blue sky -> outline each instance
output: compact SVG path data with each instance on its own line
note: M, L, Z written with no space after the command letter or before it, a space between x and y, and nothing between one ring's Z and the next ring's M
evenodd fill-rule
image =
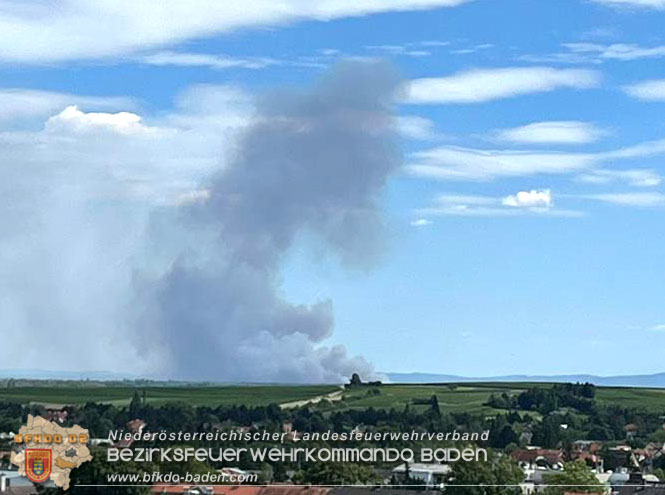
M175 2L168 12L157 3L69 1L50 6L42 2L1 2L0 11L0 140L5 151L0 159L0 220L6 234L0 244L0 336L10 354L6 368L109 369L148 373L162 357L124 343L122 315L133 302L127 295L139 259L147 272L163 269L146 251L144 236L158 212L206 200L205 181L232 157L236 138L251 121L256 97L281 86L307 88L340 60L388 59L404 80L395 109L404 163L388 182L380 203L388 233L385 251L371 269L349 270L306 234L291 248L281 270L280 290L289 301L306 304L332 299L336 330L321 346L344 345L350 355L361 355L380 371L415 371L466 375L594 373L617 374L661 372L665 329L665 256L665 193L662 177L665 172L665 0L427 0L284 2L245 1L241 9L224 2ZM73 366L66 353L44 356L42 343L21 350L31 331L43 340L54 334L79 358ZM184 234L178 231L160 247L160 256L177 253Z

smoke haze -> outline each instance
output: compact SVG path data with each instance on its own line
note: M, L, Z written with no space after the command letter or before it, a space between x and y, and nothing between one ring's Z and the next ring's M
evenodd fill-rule
M348 265L370 264L382 245L382 218L377 204L386 179L400 165L391 106L399 80L389 66L375 62L349 62L336 67L310 90L304 92L286 91L270 94L259 101L253 123L241 138L228 166L212 179L201 200L182 208L178 220L180 230L195 242L185 245L170 269L160 278L142 284L142 312L135 329L147 351L160 344L162 372L178 378L292 382L336 382L356 371L368 377L372 375L371 365L361 357L350 358L343 346L327 347L319 344L333 333L333 303L327 299L311 305L294 304L281 297L279 280L281 263L302 232L317 236Z

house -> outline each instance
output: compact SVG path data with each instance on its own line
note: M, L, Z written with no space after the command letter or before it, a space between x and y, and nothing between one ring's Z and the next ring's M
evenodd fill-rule
M90 440L90 444L93 446L100 446L111 447L113 444L113 442L107 438L94 438Z
M640 472L633 472L628 475L628 478L624 484L613 486L613 493L620 495L665 495L665 484L662 484L655 476L649 475L645 475Z
M140 435L147 424L146 422L140 419L135 419L128 422L126 426L131 434L126 437L121 438L118 442L114 445L119 448L128 448L133 444L135 435Z
M47 408L46 411L45 420L52 422L56 422L62 424L67 420L68 416L68 412L66 409L58 408Z
M629 440L633 439L637 434L639 429L639 427L635 424L631 423L624 426L624 431L626 434L626 439Z
M556 470L562 469L565 459L562 449L542 449L538 447L528 447L525 449L520 449L516 450L511 454L511 458L515 460L523 469L529 469L546 468Z
M632 448L627 445L617 445L619 446L610 447L605 454L604 460L606 465L612 465L622 467L627 467L632 463L631 458Z
M326 488L311 486L303 487L299 486L287 485L255 486L247 485L243 486L219 485L214 486L200 485L156 485L151 488L151 495L167 494L190 495L327 495L330 489Z
M0 495L35 495L38 493L35 486L31 483L24 485L18 485L16 486L12 485L10 480L4 475L0 475Z
M0 471L0 495L36 495L37 491L35 485L26 478L22 476L18 476L18 470L10 470L6 471ZM53 483L50 481L43 486L54 487Z
M409 464L404 463L394 468L391 476L393 484L405 484L408 482L407 477L407 472L409 480L418 482L429 487L442 486L451 472L451 468L446 464L407 463Z
M136 419L132 420L127 423L127 427L131 433L142 433L143 430L147 424L146 422L140 419Z

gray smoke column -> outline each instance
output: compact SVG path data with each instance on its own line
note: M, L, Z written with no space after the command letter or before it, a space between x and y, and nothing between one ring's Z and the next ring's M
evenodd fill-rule
M143 291L148 308L139 320L146 345L162 345L163 373L180 378L246 381L301 382L338 382L356 371L370 378L372 366L362 357L350 358L343 346L328 347L320 343L332 334L334 323L332 301L326 300L310 305L291 304L280 293L280 269L286 254L300 235L316 236L347 265L365 266L373 261L381 247L383 225L378 203L387 178L401 163L391 109L400 81L391 67L383 62L346 62L334 68L309 90L275 92L259 100L256 118L240 141L231 163L209 182L210 196L202 203L186 207L179 219L193 239L165 274Z

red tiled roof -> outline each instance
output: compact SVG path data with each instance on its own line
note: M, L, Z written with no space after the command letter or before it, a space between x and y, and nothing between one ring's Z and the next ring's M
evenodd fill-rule
M298 487L290 485L275 485L267 487L253 486L249 485L243 486L211 486L205 485L154 485L151 489L151 494L183 494L190 490L199 486L205 488L212 488L213 495L325 495L329 492L329 488L315 487Z
M551 463L558 462L563 460L563 453L561 450L539 449L524 449L520 450L517 450L511 454L512 458L519 462L534 462L539 458L543 458Z

